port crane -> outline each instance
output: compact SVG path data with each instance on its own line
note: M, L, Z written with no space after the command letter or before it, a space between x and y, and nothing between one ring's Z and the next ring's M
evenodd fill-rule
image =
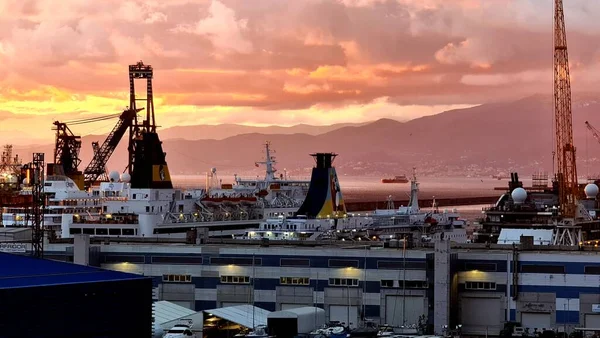
M599 131L594 127L587 121L585 121L585 124L588 130L590 130L590 131L596 140L600 143L600 131Z
M138 109L134 110L127 108L121 113L101 116L64 122L54 121L56 131L56 141L54 155L54 166L48 166L53 169L47 174L55 174L68 176L77 184L80 189L88 188L97 181L107 179L106 166L110 157L118 145L127 130L133 128L136 114L143 109ZM118 121L100 147L98 142L93 142L94 155L91 161L83 172L79 171L78 167L81 162L79 158L79 153L81 146L81 137L73 134L69 126L85 124L108 120L118 118Z
M555 182L558 187L561 221L557 223L553 243L559 245L578 245L582 240L581 227L576 224L578 205L577 197L579 192L576 164L576 150L574 146L572 122L572 106L571 89L566 32L562 0L555 0L554 5L554 60L553 64L554 76L554 108L555 146L554 154L556 170Z
M99 180L102 176L106 176L106 166L110 157L127 131L133 127L137 113L143 109L126 109L119 115L119 120L107 137L102 145L98 147L98 143L96 142L96 146L92 145L94 149L94 156L84 171L85 184L88 186Z
M129 66L130 98L130 105L121 113L64 122L54 122L57 131L54 164L48 166L54 170L48 173L63 174L73 179L81 189L89 188L93 184L102 180L107 180L106 167L108 161L126 132L129 131L128 151L129 155L127 169L132 178L132 186L139 188L155 187L160 188L172 188L165 157L160 140L156 131L152 86L153 74L153 67L140 61L135 64ZM68 126L78 125L108 120L115 118L119 119L101 146L97 141L92 144L94 155L91 161L82 173L77 169L80 163L79 152L81 145L81 137L73 134ZM142 98L136 96L135 84L136 80L142 80L146 82L146 97ZM138 113L143 110L147 112L144 120L138 122ZM144 105L138 101L146 101Z
M48 175L64 175L70 177L78 185L80 189L83 189L83 177L81 171L79 171L78 167L81 161L79 157L81 146L81 140L80 136L74 134L65 122L54 121L53 125L56 132L54 152L54 165L49 165L48 170Z

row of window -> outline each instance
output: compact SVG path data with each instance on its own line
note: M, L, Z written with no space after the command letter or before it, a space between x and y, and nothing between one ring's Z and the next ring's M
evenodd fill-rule
M203 264L203 258L198 256L151 256L151 264L176 264L199 265ZM262 258L224 257L211 257L209 261L211 265L219 265L262 266ZM379 260L377 263L377 269L390 269L425 270L426 266L426 262L418 262L414 261L406 262ZM565 274L565 265L544 265L522 264L518 267L521 273L540 273ZM129 262L132 263L145 263L143 256L105 255L105 263ZM475 270L487 272L493 272L497 271L497 263L468 263L464 264L465 271L470 271ZM280 258L280 266L285 267L310 267L310 259ZM328 267L333 268L341 268L350 267L359 268L359 260L328 259ZM134 229L97 229L96 234L107 234L111 235L119 233L118 235L134 235ZM585 266L584 274L600 275L600 266ZM71 228L71 234L80 233L82 229L77 229ZM94 229L83 229L83 233L87 233Z
M85 234L103 236L109 235L114 236L133 236L137 235L138 229L116 228L71 228L70 231L71 234Z
M232 284L249 284L250 282L250 277L248 276L221 276L221 283Z
M396 288L398 287L414 289L424 289L428 287L427 281L412 281L392 280L381 280L381 287L388 288ZM481 282L467 281L465 284L465 290L496 290L496 282ZM221 283L228 284L250 284L250 276L236 276L226 275L220 277ZM309 278L305 277L280 277L280 284L285 285L296 285L301 286L310 284ZM355 287L359 285L359 280L350 278L329 278L329 286L350 286ZM190 283L192 279L191 275L165 274L162 277L163 282Z
M424 289L428 288L428 282L426 281L404 280L406 281L400 280L381 280L381 287L386 288L401 288L420 289Z
M494 282L478 282L469 281L465 282L465 289L468 290L496 290L496 283Z
M524 273L533 273L556 274L566 274L565 265L557 265L535 264L519 264L519 272ZM464 270L467 271L476 270L486 272L494 272L498 271L496 263L473 263L467 262L464 266ZM584 274L600 275L600 266L584 266Z
M191 275L186 275L170 274L166 274L162 276L163 283L164 282L174 282L187 283L191 282Z
M281 277L280 280L280 284L285 285L309 285L309 278L303 277Z
M359 281L358 279L344 278L330 278L329 281L329 285L332 286L357 286L359 285Z
M249 266L262 266L262 258L224 257L211 257L209 260L210 265L226 265ZM203 264L203 258L198 256L151 256L151 264L178 264L199 265ZM407 262L401 262L381 260L377 262L378 269L394 269L421 270L425 269L425 262L417 262L413 261ZM311 267L310 259L281 258L280 261L280 266L285 267ZM362 268L357 260L328 259L328 267L333 268L345 268L349 267ZM118 255L112 257L118 257L123 260L122 262L143 262L143 257L139 256L128 256ZM121 229L108 229L108 233L101 234L121 234ZM123 229L122 235L130 235L133 229ZM94 229L83 229L83 233L88 233L93 234ZM81 233L81 229L75 229L71 228L71 233ZM106 229L97 229L97 235L99 230L106 231ZM110 260L114 262L115 258Z

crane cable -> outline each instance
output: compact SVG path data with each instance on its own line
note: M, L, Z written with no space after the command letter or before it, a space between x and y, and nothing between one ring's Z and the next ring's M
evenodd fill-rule
M122 114L120 113L116 113L118 114L113 114L109 115L94 117L85 119L75 120L68 121L64 122L68 125L76 125L95 122L102 121L115 118L120 116Z

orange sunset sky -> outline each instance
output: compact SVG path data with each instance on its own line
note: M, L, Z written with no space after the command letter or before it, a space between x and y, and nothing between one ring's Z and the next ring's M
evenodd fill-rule
M52 142L51 122L119 113L128 103L127 66L141 60L154 66L157 122L162 126L229 123L256 125L328 124L342 122L362 122L384 117L405 120L450 109L551 91L553 0L146 0L0 0L0 142ZM600 0L565 0L565 11L574 91L594 91L600 83ZM77 134L102 133L109 131L116 121L110 120L73 128Z

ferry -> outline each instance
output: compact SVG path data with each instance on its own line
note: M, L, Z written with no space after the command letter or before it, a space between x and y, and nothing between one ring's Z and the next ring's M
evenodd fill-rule
M384 183L408 183L409 181L409 180L406 175L397 175L399 176L395 176L392 178L385 178L381 179L381 182Z
M411 180L411 187L410 198L408 206L402 206L396 209L391 196L388 198L387 209L378 209L368 216L372 219L372 226L369 227L370 235L382 240L403 239L415 239L419 241L427 241L432 236L447 236L456 242L467 242L467 237L466 228L467 224L466 220L460 218L460 215L456 209L452 210L439 210L434 198L432 210L422 210L419 205L418 193L419 191L419 184L416 173L416 168L413 168L413 174Z

